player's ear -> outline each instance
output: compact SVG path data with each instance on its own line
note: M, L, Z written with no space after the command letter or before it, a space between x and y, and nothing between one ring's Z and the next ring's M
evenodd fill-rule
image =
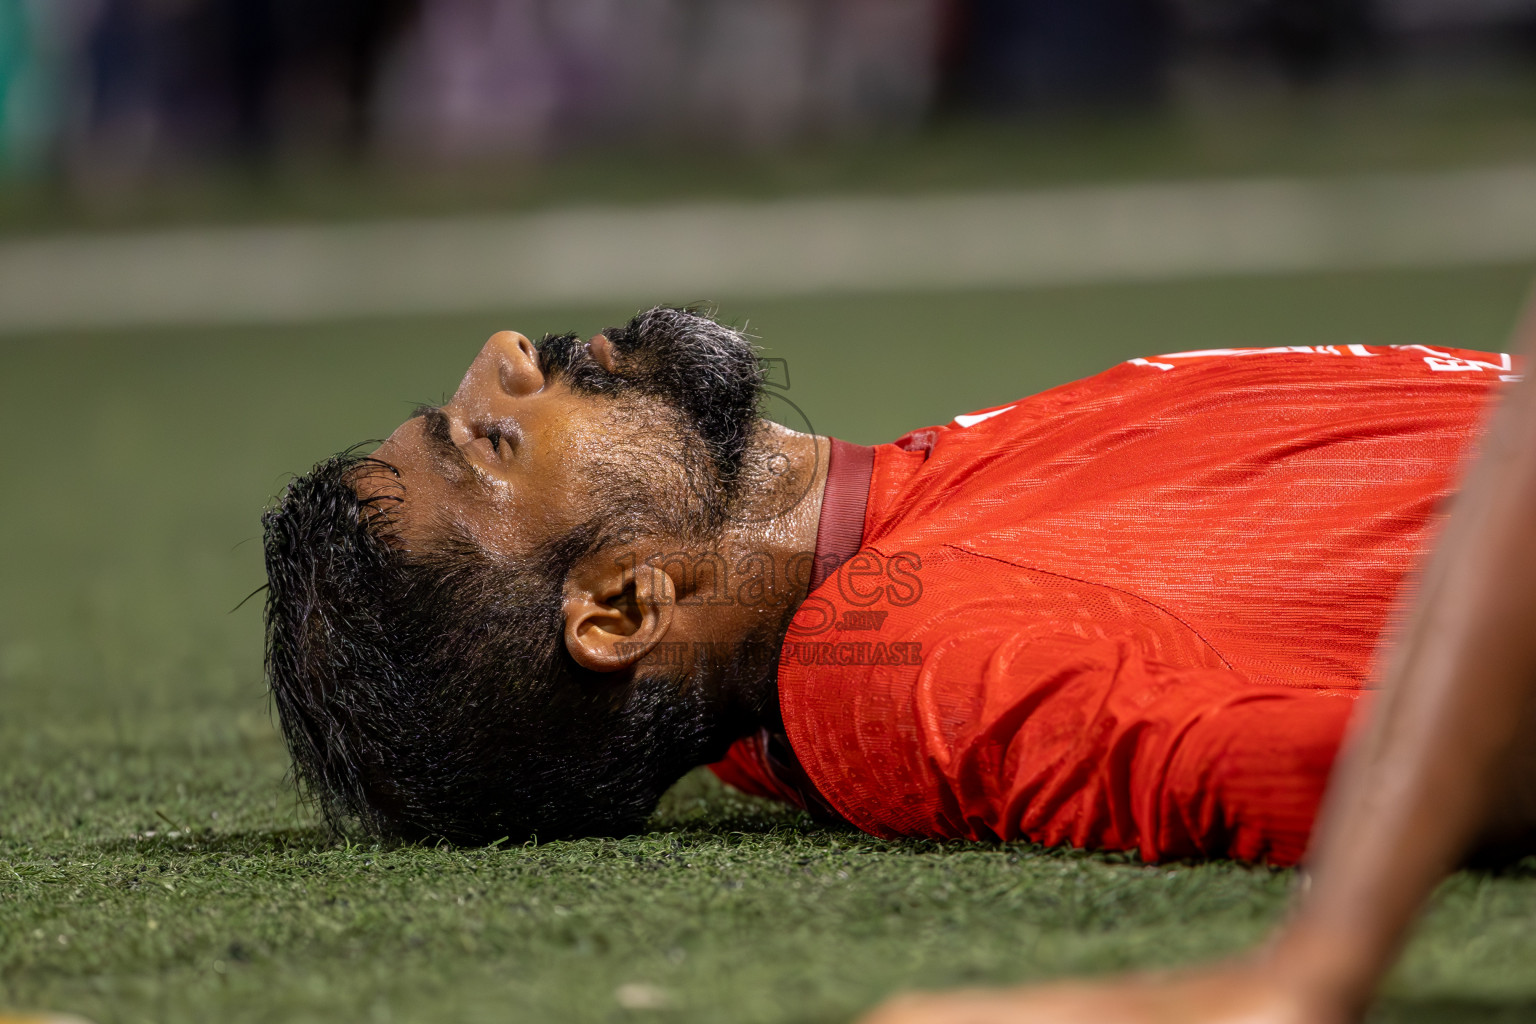
M565 644L573 659L586 670L609 672L629 668L655 647L670 629L676 598L674 583L669 573L635 561L632 557L615 559L609 554L601 553L575 567L567 580L563 604Z
M588 343L589 352L595 361L605 370L611 374L617 373L617 361L612 343L606 335L600 333L592 337Z

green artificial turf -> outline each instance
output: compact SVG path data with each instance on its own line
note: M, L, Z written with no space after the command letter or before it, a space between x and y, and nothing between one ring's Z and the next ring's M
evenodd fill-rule
M441 398L492 328L596 330L629 311L615 308L280 328L104 333L0 339L0 1006L73 1010L103 1021L841 1021L899 987L1011 981L1200 959L1254 943L1283 907L1292 875L1230 864L1143 866L1130 858L1010 846L881 842L728 793L706 777L691 776L667 797L646 836L489 849L391 848L333 843L293 795L260 682L259 600L230 610L261 582L257 513L289 473L361 438L385 434L418 401ZM1069 379L1133 355L1223 345L1416 342L1498 348L1531 272L1529 266L1098 288L838 298L722 305L789 366L790 397L815 429L870 442ZM1390 988L1381 1020L1536 1020L1536 869L1455 877Z

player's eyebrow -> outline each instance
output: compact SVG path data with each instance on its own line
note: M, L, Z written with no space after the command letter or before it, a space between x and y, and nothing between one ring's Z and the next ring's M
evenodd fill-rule
M457 444L453 440L448 416L438 407L422 406L413 413L413 418L419 417L424 420L422 437L428 453L447 476L458 477L464 475L475 476L474 468Z

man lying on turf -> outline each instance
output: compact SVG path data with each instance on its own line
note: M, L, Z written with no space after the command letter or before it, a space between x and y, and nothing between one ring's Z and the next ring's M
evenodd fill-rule
M870 448L792 432L756 418L762 368L741 335L688 311L656 309L589 341L492 336L449 403L411 418L369 457L339 456L292 483L266 520L268 679L299 774L329 810L381 833L475 841L637 829L673 780L703 762L740 789L788 799L881 836L1004 838L1138 851L1146 859L1223 855L1287 865L1300 858L1336 751L1405 576L1430 540L1488 395L1516 373L1508 357L1429 348L1352 345L1198 352L1129 361L1102 374Z

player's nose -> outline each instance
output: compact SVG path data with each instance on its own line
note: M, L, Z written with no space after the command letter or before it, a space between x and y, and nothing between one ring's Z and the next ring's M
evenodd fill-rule
M543 387L544 379L533 343L523 334L513 331L501 331L491 336L473 361L454 396L454 404L474 404L474 399L491 400L503 396L519 397L536 392Z

